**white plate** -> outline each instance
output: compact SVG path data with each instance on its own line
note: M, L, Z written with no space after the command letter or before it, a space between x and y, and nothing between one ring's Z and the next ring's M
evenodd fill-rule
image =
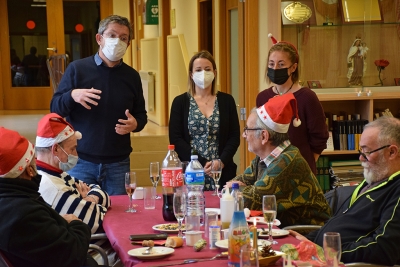
M156 259L164 257L173 253L174 251L174 249L173 248L165 247L153 247L152 251L151 249L151 254L147 255L143 255L142 253L146 251L147 247L141 247L143 248L138 248L130 250L128 252L129 255L132 256L142 259Z
M217 212L218 215L220 215L220 209L218 208L205 208L205 213L210 212L212 211Z
M228 239L223 239L225 240L220 240L215 243L216 246L223 249L228 249ZM265 245L267 246L271 244L269 241L265 240L258 239L258 246L262 246Z
M254 218L256 218L257 225L258 224L269 224L265 221L264 217L248 217L247 216L246 221L252 223L254 222ZM277 219L274 220L274 225L277 226L278 226L282 223Z
M289 235L289 231L281 229L273 229L272 232L272 236L275 237L283 237ZM259 228L260 233L259 233L258 237L263 238L267 238L269 237L267 229L266 228L266 232L265 232L260 229Z
M162 224L154 225L152 228L152 229L160 232L171 233L178 233L178 228L177 230L178 224L179 223L170 223L166 224ZM163 229L166 227L170 227L170 226L174 227L173 231L172 229ZM185 231L185 224L182 224L182 231ZM175 230L175 226L176 228Z

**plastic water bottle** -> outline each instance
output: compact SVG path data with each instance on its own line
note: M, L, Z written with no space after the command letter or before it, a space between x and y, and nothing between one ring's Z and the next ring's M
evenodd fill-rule
M244 201L242 192L240 192L239 188L239 184L237 183L233 183L232 186L232 190L231 194L234 199L234 211L243 211L244 209Z
M181 161L180 161L178 156L174 149L175 149L175 145L168 145L168 152L162 164L161 173L162 178L163 198L163 206L162 211L163 217L165 221L176 221L173 209L173 195L176 187L180 187L183 185Z
M191 155L191 161L187 167L185 172L185 176L186 186L188 191L187 204L187 213L186 215L187 219L186 226L186 230L193 230L197 231L200 230L200 226L204 224L205 208L205 198L203 190L204 186L204 168L198 160L198 155Z

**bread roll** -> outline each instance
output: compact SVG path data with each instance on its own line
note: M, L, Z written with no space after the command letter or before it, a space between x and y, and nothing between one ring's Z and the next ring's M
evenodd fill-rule
M183 246L183 239L180 237L174 236L172 237L168 237L165 244L166 247L170 247L175 248Z

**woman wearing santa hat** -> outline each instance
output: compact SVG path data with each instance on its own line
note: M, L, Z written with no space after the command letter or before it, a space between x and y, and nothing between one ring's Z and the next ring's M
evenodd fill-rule
M314 174L316 174L316 162L321 153L326 147L327 140L329 136L324 111L315 93L310 89L299 84L299 55L297 50L291 43L283 41L278 42L270 33L269 36L274 44L271 48L268 54L266 74L267 82L271 82L272 86L258 94L256 101L257 108L265 104L270 98L288 93L293 93L297 101L299 117L302 122L298 127L290 126L288 132L290 141L294 146L298 147L303 157L305 158Z

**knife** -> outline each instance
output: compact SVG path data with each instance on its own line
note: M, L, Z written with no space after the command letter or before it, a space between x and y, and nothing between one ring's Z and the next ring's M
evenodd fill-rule
M214 259L190 259L186 260L182 261L184 262L170 263L157 265L149 266L150 267L161 267L168 266L181 265L193 263L205 261L216 260Z

